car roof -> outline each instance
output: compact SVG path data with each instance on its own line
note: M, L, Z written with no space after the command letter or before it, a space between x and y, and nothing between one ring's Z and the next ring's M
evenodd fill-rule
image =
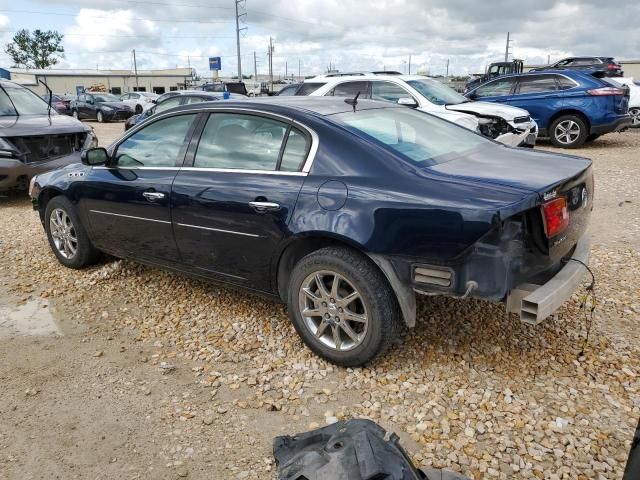
M304 83L323 83L351 81L387 80L391 81L396 80L408 81L417 80L422 80L426 79L436 81L424 75L407 75L389 74L389 75L369 73L364 73L360 74L332 76L331 74L327 75L321 75L305 80Z
M324 116L353 111L353 106L345 102L345 98L337 97L286 96L280 97L274 96L272 97L262 97L245 100L227 100L223 102L208 102L177 107L167 110L163 113L179 110L183 111L188 110L238 108L278 113L296 112L301 114L310 113L320 116ZM392 103L368 100L358 100L356 110L366 110L388 108L407 108Z

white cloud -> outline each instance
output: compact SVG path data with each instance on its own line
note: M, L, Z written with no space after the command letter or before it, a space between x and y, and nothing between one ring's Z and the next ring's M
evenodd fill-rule
M5 15L1 14L0 15L0 28L2 28L8 26L10 22L9 17Z

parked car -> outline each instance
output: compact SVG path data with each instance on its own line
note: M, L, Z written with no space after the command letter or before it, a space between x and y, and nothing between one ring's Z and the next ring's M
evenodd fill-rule
M101 123L108 121L126 120L133 115L133 109L124 103L116 96L108 93L92 92L86 92L78 95L77 99L72 102L72 115L77 119L94 119Z
M354 97L359 93L359 98L386 101L396 103L430 113L465 127L497 141L512 146L534 147L537 137L537 126L526 110L507 106L498 106L485 102L472 102L446 85L424 76L389 74L385 74L359 73L351 75L342 73L325 75L306 80L296 95L305 94L303 89L308 86L312 87L307 95L316 96L333 96Z
M589 257L588 223L593 203L592 161L573 156L509 148L432 115L388 103L334 98L280 97L276 99L212 102L183 106L157 114L107 148L91 149L83 155L83 163L35 177L30 192L54 253L63 266L80 269L96 261L100 251L248 289L287 303L291 321L310 349L330 361L345 366L362 365L382 352L395 340L403 324L412 327L416 319L415 293L503 301L525 321L537 323L555 311L577 289Z
M120 99L124 104L129 106L136 114L142 113L145 106L154 104L157 99L158 99L159 95L154 93L148 92L129 92L121 95Z
M244 97L241 95L231 94L227 92L210 92L190 90L183 90L179 93L168 97L145 110L140 114L130 117L125 123L125 131L140 123L144 122L153 115L178 106L210 101L223 100L233 98L237 100Z
M485 74L475 75L471 76L465 83L465 93L490 80L501 76L518 73L522 73L524 66L523 60L515 59L508 62L495 62L490 64L487 68Z
M239 95L247 96L248 92L246 86L244 82L216 82L212 83L209 83L194 87L195 90L199 90L209 92L216 92L218 93L227 92Z
M536 72L552 70L576 70L602 77L622 77L624 73L620 64L616 62L613 57L568 57L550 65L534 68L529 72Z
M289 84L282 87L276 94L278 96L295 96L303 84L304 83L296 83L292 84Z
M75 98L75 96L69 95L52 94L51 102L52 106L58 113L66 115L72 115L71 103ZM40 97L48 104L49 102L49 94L45 94Z
M554 145L564 148L577 148L603 134L624 130L631 125L631 118L628 112L629 98L629 90L607 78L597 78L589 74L570 71L560 72L537 72L501 77L485 84L466 94L469 99L495 102L527 109L540 128L540 136L548 137Z
M615 78L614 81L629 88L630 95L629 102L629 113L631 117L631 126L634 128L640 128L640 80L634 80L634 78L626 77Z
M68 116L60 115L37 95L28 89L10 81L0 80L0 192L12 189L27 189L30 180L34 175L79 161L80 150L97 145L97 140L91 128ZM75 153L79 155L73 157L68 156Z

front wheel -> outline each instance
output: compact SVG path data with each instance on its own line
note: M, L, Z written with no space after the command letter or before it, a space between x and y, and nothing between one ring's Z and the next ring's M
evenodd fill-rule
M104 121L104 117L102 111L98 111L96 115L96 118L99 123L103 123Z
M291 321L304 342L314 353L337 365L348 367L361 366L386 351L399 333L401 326L400 310L394 294L386 278L371 261L358 252L342 247L326 247L310 254L297 263L291 275L288 294L288 310Z
M584 144L588 136L588 129L583 119L575 115L563 115L558 118L551 124L550 131L550 140L555 146L563 148L579 148Z
M79 269L94 263L99 259L99 252L92 245L70 201L61 195L49 200L45 210L45 229L50 246L60 263L70 268Z
M632 122L631 127L634 128L640 128L640 107L634 107L629 109L629 113L631 116Z
M78 111L74 109L72 112L72 116L76 119L79 120L79 116Z
M137 114L141 114L143 110L143 109L142 105L138 104L137 104L135 108L135 113Z

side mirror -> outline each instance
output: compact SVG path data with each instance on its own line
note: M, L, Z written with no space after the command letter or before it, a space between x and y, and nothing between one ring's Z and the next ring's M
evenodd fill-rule
M95 103L93 99L88 99L87 102L88 104L93 105Z
M81 155L81 162L85 165L94 166L101 165L105 165L109 162L109 157L108 153L105 148L100 147L96 147L83 151Z
M464 96L471 100L473 100L477 97L475 92L470 92L465 94L464 95Z
M156 104L157 104L157 99L153 99L152 98L151 103Z
M407 106L413 108L417 108L418 104L413 98L407 97L403 97L405 98L399 98L397 102L398 105L402 105Z

